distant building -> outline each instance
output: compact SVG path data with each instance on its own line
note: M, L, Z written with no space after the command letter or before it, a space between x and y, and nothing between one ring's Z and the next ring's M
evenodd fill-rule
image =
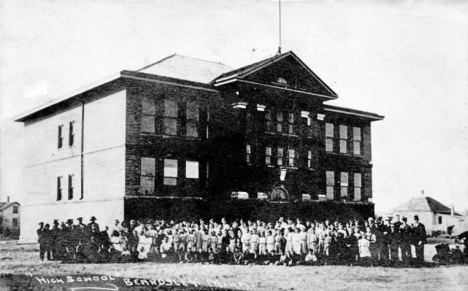
M338 98L337 94L328 86L291 51L239 69L234 69L226 65L175 55L136 71L123 71L117 76L17 117L16 121L24 123L25 138L28 142L28 149L25 154L27 185L27 198L23 207L22 241L36 240L35 230L40 220L50 224L54 219L65 220L82 216L87 219L92 215L98 217L98 223L111 224L116 219L154 215L151 205L162 199L194 198L209 201L229 200L232 192L247 192L250 198L269 197L274 200L283 199L293 201L326 199L342 205L359 204L367 216L374 213L372 186L371 122L381 120L383 116L368 112L327 105L323 103Z
M430 197L423 196L425 197L416 197L397 207L393 210L393 214L403 216L408 218L408 222L413 222L414 215L418 215L420 222L424 224L428 234L432 234L432 232L439 231L446 234L448 227L453 226L452 234L456 234L468 230L468 218L461 215L455 212L453 206L450 208Z
M0 202L0 219L2 230L4 231L8 229L10 232L13 231L19 231L20 227L20 203L16 202L9 202L9 198L7 202Z

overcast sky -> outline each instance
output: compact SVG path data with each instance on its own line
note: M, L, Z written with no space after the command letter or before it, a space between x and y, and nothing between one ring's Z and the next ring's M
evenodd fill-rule
M373 123L373 192L377 211L386 211L423 192L447 205L454 202L456 210L468 209L468 4L448 1L372 1L357 1L350 4L343 1L304 1L282 1L282 52L292 50L341 97L332 104L378 113L385 116L385 120ZM233 67L239 67L275 55L278 45L278 2L265 0L142 1L136 0L57 1L47 0L24 1L18 0L0 0L0 113L2 120L1 153L1 189L4 201L7 194L20 201L16 188L20 165L18 151L21 139L16 126L8 121L18 114L123 70L134 70L174 53L223 63Z

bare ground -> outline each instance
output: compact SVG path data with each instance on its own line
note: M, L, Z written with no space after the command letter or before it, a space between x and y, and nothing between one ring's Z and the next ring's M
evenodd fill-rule
M41 262L38 258L38 245L19 245L14 241L0 242L0 274L24 274L28 272L34 275L49 276L62 276L66 275L83 276L87 274L95 274L110 275L123 278L140 278L145 279L158 278L180 280L194 279L201 284L207 280L219 281L227 284L243 282L243 286L236 289L253 290L369 290L442 290L459 291L468 290L468 266L440 266L432 268L398 268L343 266L297 266L293 267L273 266L248 266L185 264L163 264L149 263L113 264L63 264L56 262Z

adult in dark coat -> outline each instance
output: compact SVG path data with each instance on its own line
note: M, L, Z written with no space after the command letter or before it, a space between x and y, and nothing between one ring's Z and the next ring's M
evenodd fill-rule
M415 223L413 227L414 239L413 244L415 245L416 251L416 258L419 262L423 262L424 260L424 246L427 242L426 230L424 225L423 224L419 222L419 217L416 215L414 218Z
M52 239L50 231L50 225L46 224L44 228L40 229L39 228L38 233L40 230L40 258L43 262L44 258L44 254L46 253L47 259L49 262L51 259L51 251Z
M58 260L59 254L59 247L57 241L58 241L58 237L60 234L59 223L57 219L55 219L51 231L51 244L52 260Z
M412 237L413 235L411 227L408 225L406 216L402 218L403 223L400 226L401 241L400 245L402 258L403 262L408 263L411 258L412 258L411 245Z
M399 230L396 226L400 226L396 223L392 223L390 227L390 231L388 235L390 246L390 259L393 261L398 261L398 259L399 247L401 242L401 238Z

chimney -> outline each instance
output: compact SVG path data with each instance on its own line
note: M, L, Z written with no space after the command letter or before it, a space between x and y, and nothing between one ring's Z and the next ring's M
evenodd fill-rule
M454 217L454 205L452 202L451 207L451 217Z
M10 196L7 196L7 202L10 202Z

